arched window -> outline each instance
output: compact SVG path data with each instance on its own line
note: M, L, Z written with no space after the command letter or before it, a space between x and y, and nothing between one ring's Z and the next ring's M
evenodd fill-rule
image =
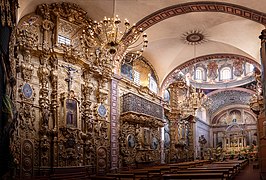
M195 71L195 80L204 80L205 79L204 76L205 76L205 72L203 68L201 67L197 67Z
M149 88L152 92L157 93L157 83L154 78L150 75L149 78Z
M164 93L164 101L165 101L169 102L170 100L170 92L167 90L165 90Z
M225 67L221 69L220 72L220 80L228 80L232 78L232 72L230 67Z
M253 73L254 69L254 65L249 63L246 63L246 69L245 67L246 71L246 74Z

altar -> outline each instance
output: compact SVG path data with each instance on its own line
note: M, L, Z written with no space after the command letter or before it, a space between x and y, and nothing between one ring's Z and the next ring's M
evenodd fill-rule
M232 123L226 130L224 133L223 140L223 150L228 153L230 152L233 153L240 152L240 151L245 149L247 146L246 132L236 123Z
M223 145L224 143L224 148L222 148L228 152L238 152L244 149L245 147L246 149L246 139L245 135L241 134L230 134L226 136L224 136L224 141Z

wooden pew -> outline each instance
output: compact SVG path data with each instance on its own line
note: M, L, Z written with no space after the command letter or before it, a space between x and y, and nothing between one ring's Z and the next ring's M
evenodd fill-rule
M227 180L231 178L230 174L229 173L229 169L189 169L185 170L181 170L174 173L182 174L199 173L205 174L206 173L223 173L224 177L225 180Z
M35 176L30 179L32 180L50 180L50 177L48 176ZM19 178L18 177L18 179L19 179Z
M214 165L218 166L216 165L221 166L231 166L236 167L237 172L235 173L238 173L239 172L241 168L240 163L230 162L215 162L211 165L216 166Z
M229 162L233 163L236 162L234 163L239 163L242 170L243 169L244 169L245 166L249 164L247 163L249 163L247 159L243 159L245 160L230 160L225 162Z
M184 180L185 179L191 180L195 179L199 179L203 180L207 179L218 180L224 180L224 176L223 173L197 173L183 174L177 173L179 174L164 174L163 177L164 180L182 179Z
M53 180L76 180L74 179L84 180L88 179L88 175L87 177L86 172L77 172L75 173L58 174L54 174L50 176L50 179Z
M204 167L195 167L193 168L188 168L188 170L216 170L214 171L219 170L223 170L221 171L225 170L226 172L225 177L226 175L227 179L233 179L231 178L235 176L234 171L234 167L212 167L208 168Z
M230 165L226 164L228 165L220 164L221 165L213 164L208 164L210 165L206 165L197 167L197 168L201 168L214 169L227 169L231 170L229 171L233 178L236 174L238 174L239 170L238 172L238 167L234 165Z
M84 179L84 180L89 178L86 172L85 167L57 167L53 169L54 171L52 175L50 175L50 179L61 180L72 180L77 179L81 180Z
M93 175L88 178L90 180L116 180L118 179L114 177L100 176Z
M127 180L131 179L135 180L135 176L134 173L107 173L107 175L105 176L110 177L114 177L118 180Z
M136 180L137 179L143 179L144 180L149 178L148 170L144 169L141 170L137 169L139 170L134 170L133 172Z

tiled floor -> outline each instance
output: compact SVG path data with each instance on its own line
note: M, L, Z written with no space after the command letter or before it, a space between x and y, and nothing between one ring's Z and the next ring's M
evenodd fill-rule
M242 170L240 172L234 179L235 180L260 180L260 171L259 169L255 169L254 170L253 165L257 163L258 162L250 162L248 166L247 166Z

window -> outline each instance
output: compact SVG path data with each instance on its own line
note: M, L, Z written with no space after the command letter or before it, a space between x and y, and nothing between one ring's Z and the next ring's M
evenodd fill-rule
M133 69L131 65L125 63L121 65L121 74L131 80L133 80Z
M250 64L251 63L246 63L246 73L248 74L249 73L253 73L254 69L254 65Z
M170 92L167 90L165 90L164 93L164 101L165 101L169 102L170 100Z
M221 69L220 74L220 79L223 80L227 80L231 79L232 76L231 69L230 67L225 67Z
M152 76L149 76L149 88L152 92L157 93L157 84L155 80Z
M58 36L58 43L61 44L70 45L70 41L71 42L69 38L59 35Z
M140 73L138 71L134 70L134 82L139 85L140 85Z
M200 67L197 67L195 73L195 80L203 80L204 78L204 69Z

